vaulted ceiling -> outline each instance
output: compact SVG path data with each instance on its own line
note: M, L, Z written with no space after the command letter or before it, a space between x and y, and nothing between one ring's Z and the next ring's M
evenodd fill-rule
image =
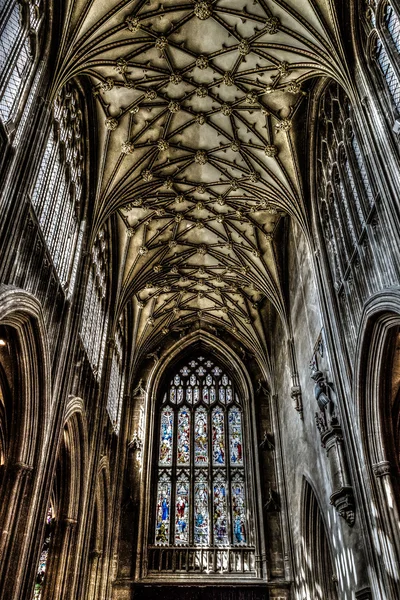
M236 335L257 352L265 352L266 343L260 308L267 298L282 317L286 318L275 234L282 215L288 214L304 228L306 221L296 147L295 115L302 103L307 102L308 80L321 76L343 77L343 59L333 8L329 0L223 0L207 1L171 0L155 1L77 0L69 4L67 17L70 25L61 41L55 90L73 77L85 75L90 79L98 114L93 117L99 144L95 219L98 227L114 212L118 215L122 299L134 298L135 321L133 335L137 349L150 351L152 343L180 324L193 321L207 322Z

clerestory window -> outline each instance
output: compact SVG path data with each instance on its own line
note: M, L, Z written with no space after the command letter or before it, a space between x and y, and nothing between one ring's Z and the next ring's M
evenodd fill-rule
M249 529L249 509L246 484L246 451L243 435L244 414L242 402L228 373L211 359L201 356L197 356L176 370L168 381L159 413L157 448L157 479L154 510L154 546L228 547L245 547L251 544Z

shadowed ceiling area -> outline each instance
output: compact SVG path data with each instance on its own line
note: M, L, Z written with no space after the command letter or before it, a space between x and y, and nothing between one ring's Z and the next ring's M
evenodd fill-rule
M269 301L285 321L285 311L276 232L282 216L288 214L304 228L306 220L296 150L296 128L292 126L300 104L307 102L307 81L318 76L339 76L342 55L328 1L320 2L227 1L103 2L72 2L69 9L70 28L65 32L54 93L72 77L84 75L90 78L96 106L96 133L99 145L95 219L99 227L115 212L119 218L118 244L121 261L121 305L133 298L135 315L133 343L138 352L148 351L173 328L192 321L209 322L213 327L227 329L263 356L267 351L260 310Z

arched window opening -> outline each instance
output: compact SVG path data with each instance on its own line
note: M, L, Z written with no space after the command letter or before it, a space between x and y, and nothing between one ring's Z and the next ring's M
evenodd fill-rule
M400 475L400 325L391 329L387 346L388 350L388 357L384 364L390 364L390 368L383 384L382 394L383 402L381 409L381 416L383 428L383 437L385 441L385 452L388 460L393 466L393 475ZM399 511L400 509L400 486L398 483L398 477L394 477L395 491L395 497Z
M6 327L0 327L0 486L1 486L8 461L12 439L13 412L12 391L14 384L14 379L15 375L13 365L12 348L10 344L11 337Z
M87 284L82 320L81 339L94 374L97 379L100 380L103 366L108 328L108 318L106 302L107 294L108 264L109 260L108 237L107 228L102 228L98 234L92 249L91 262Z
M394 106L397 112L400 112L400 88L399 81L385 47L380 38L376 38L375 56L381 72L392 100Z
M367 9L360 3L361 14L365 14L364 27L365 35L364 40L367 50L367 57L374 79L378 79L377 84L378 92L382 85L385 93L384 103L390 108L394 118L400 114L400 65L399 60L400 38L400 22L396 10L389 2L384 3L369 0Z
M304 590L306 597L315 600L338 600L337 582L337 578L333 564L332 556L322 516L314 493L309 483L305 482L304 486L303 507L302 521L303 529L304 571Z
M51 545L55 522L55 514L53 506L50 503L46 517L45 526L44 540L41 551L38 570L35 583L33 600L41 600L48 562L50 546Z
M114 338L114 343L111 366L107 407L108 412L114 431L118 434L120 429L120 425L122 409L122 405L124 390L124 382L123 377L124 373L125 337L125 331L126 315L125 311L119 320Z
M74 287L83 235L83 231L80 225L80 216L84 182L85 160L85 150L82 132L83 126L81 100L77 89L71 84L67 84L58 94L54 106L54 118L53 123L32 193L32 203L56 270L62 284L71 295Z
M17 111L19 102L25 85L36 60L39 46L38 37L43 17L43 0L29 0L29 2L18 2L14 0L9 1L5 0L0 8L0 119L6 124Z
M400 52L400 23L399 19L392 6L388 4L385 10L385 24L389 33L391 39L397 51Z
M179 364L166 381L156 426L157 433L155 447L157 479L155 483L149 564L150 570L170 570L172 563L162 561L170 548L170 558L179 564L178 570L197 570L208 572L251 572L255 570L254 535L252 527L251 495L248 480L248 451L245 435L245 408L231 375L211 357L196 355L191 359Z
M330 275L338 297L344 325L347 329L350 341L349 350L351 352L354 335L353 323L349 321L356 312L363 301L363 269L369 269L372 259L367 244L373 233L370 225L375 207L375 195L371 186L366 162L358 139L351 106L349 100L336 82L331 82L326 88L320 99L317 139L316 188L319 193L319 217ZM346 298L348 298L353 311L348 312Z

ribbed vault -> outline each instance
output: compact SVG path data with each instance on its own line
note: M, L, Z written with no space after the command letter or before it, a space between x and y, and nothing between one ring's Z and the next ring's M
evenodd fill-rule
M90 77L97 110L95 117L99 149L95 220L98 227L112 214L118 214L121 264L121 304L133 298L135 307L134 340L137 349L147 348L178 323L195 320L208 321L237 335L256 351L265 353L266 346L259 307L268 299L284 319L285 312L275 233L282 215L288 214L306 227L301 181L295 149L296 132L292 122L301 103L307 101L307 80L323 75L341 78L342 57L329 1L217 0L213 2L180 0L151 1L77 0L69 5L69 27L62 42L55 93L65 82L78 75Z

